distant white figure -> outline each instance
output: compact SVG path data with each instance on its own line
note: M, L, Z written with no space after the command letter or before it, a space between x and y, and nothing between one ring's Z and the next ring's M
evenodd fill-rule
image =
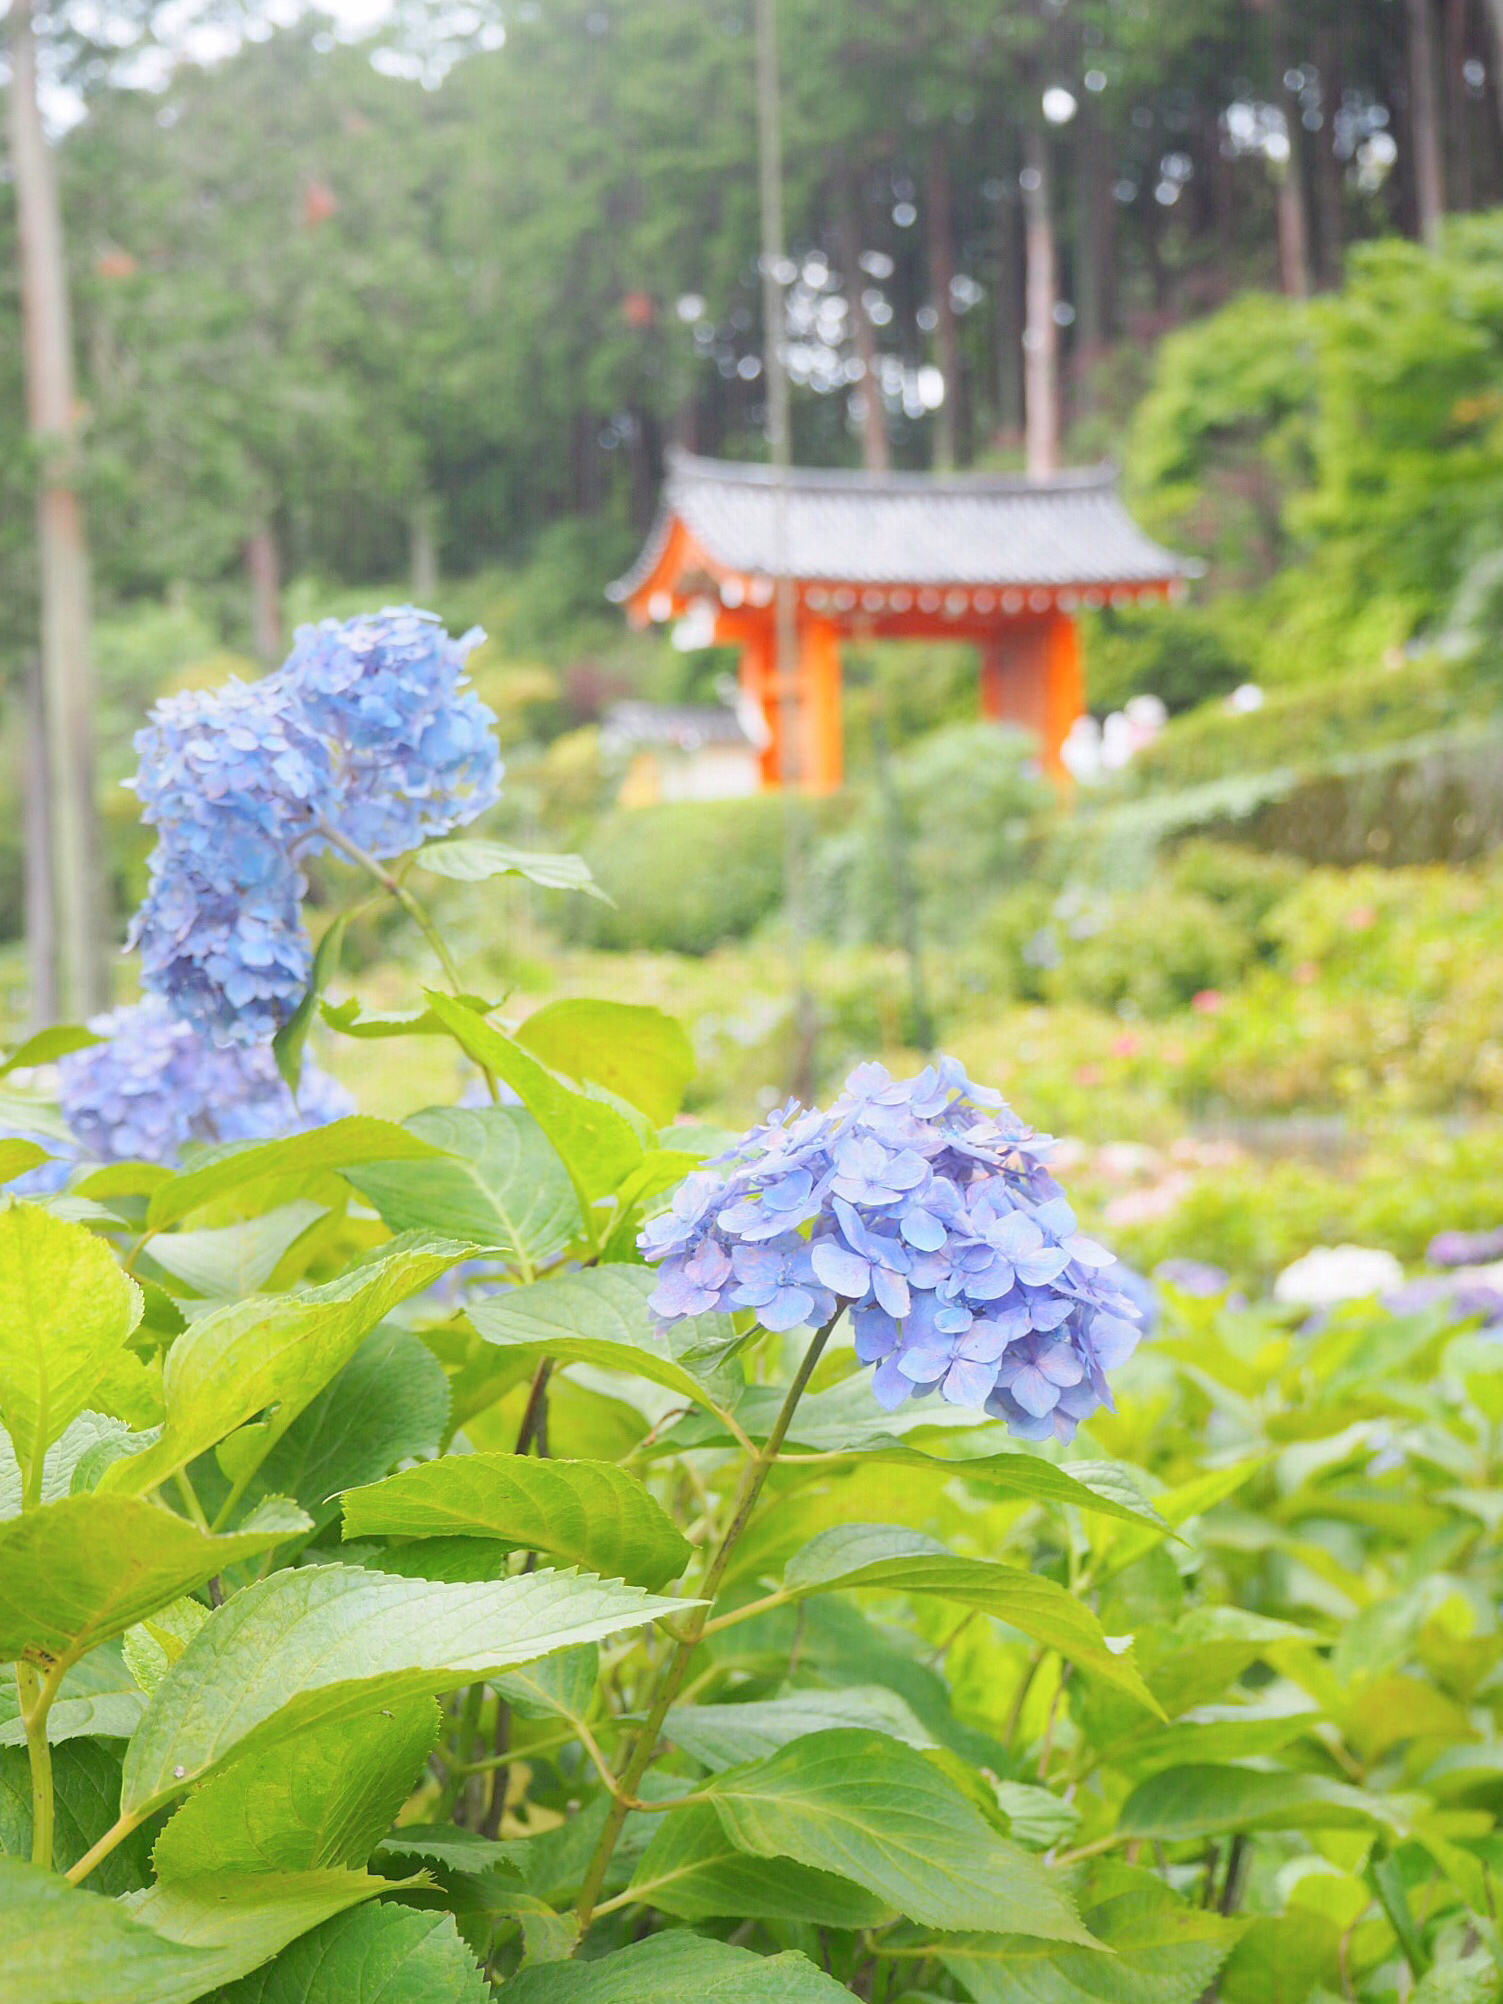
M1386 1250L1350 1245L1316 1248L1284 1269L1274 1282L1274 1299L1282 1304L1316 1309L1330 1307L1339 1303L1383 1295L1403 1285L1403 1269L1397 1258Z
M1087 713L1076 718L1060 747L1060 758L1066 769L1079 784L1089 786L1098 783L1103 775L1102 752L1102 728L1096 718Z
M1226 709L1237 714L1247 714L1262 709L1266 700L1266 694L1258 684L1244 683L1231 692L1226 699Z

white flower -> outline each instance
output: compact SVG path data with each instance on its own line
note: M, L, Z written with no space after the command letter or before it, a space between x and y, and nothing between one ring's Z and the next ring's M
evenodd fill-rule
M1273 1291L1275 1300L1286 1305L1321 1308L1347 1301L1382 1295L1403 1285L1404 1276L1401 1264L1391 1252L1349 1244L1336 1247L1317 1247L1285 1269L1276 1278Z

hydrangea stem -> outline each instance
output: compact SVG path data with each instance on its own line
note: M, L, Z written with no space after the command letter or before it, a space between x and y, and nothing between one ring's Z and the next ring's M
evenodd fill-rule
M699 1588L699 1604L691 1609L666 1664L628 1762L584 1878L576 1907L581 1931L589 1926L626 1816L654 1756L663 1723L684 1682L736 1544L746 1528L783 1443L795 1411L842 1309L816 1332L800 1364L765 1442L748 1457L729 1522Z
M53 1866L54 1788L47 1718L54 1687L50 1679L44 1684L34 1665L22 1659L16 1663L17 1693L29 1754L33 1821L32 1863L47 1871Z
M319 821L318 833L349 860L368 873L399 905L416 926L433 951L451 991L458 997L465 992L461 973L438 927L424 907L400 879L379 861L327 822ZM500 1100L495 1077L488 1067L481 1066L492 1102Z

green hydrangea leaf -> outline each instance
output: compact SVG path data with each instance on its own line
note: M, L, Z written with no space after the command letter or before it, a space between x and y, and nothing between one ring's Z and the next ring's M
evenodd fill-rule
M552 1964L521 1971L507 1984L508 2004L687 2004L835 2004L849 1999L850 1992L800 1954L791 1952L768 1957L687 1932L667 1932L593 1961Z
M787 1857L817 1870L837 1872L910 1919L947 1930L1004 1923L1011 1931L1090 1945L1092 1938L1079 1919L1065 1883L1033 1855L1000 1835L969 1798L925 1754L877 1733L844 1728L800 1738L771 1758L720 1774L707 1788L724 1828L736 1847L758 1857Z
M531 1114L521 1107L435 1108L409 1117L406 1127L444 1153L421 1161L373 1164L347 1171L347 1178L374 1206L393 1231L427 1228L507 1256L530 1278L532 1271L559 1257L580 1233L580 1214L575 1192L563 1163Z
M28 1653L71 1658L120 1633L235 1563L269 1551L286 1538L310 1528L308 1520L290 1505L269 1508L262 1522L227 1536L213 1536L155 1503L126 1497L89 1493L64 1498L0 1525L0 1661L13 1661Z
M1159 1709L1126 1649L1114 1651L1090 1608L1049 1579L1018 1567L955 1555L932 1539L898 1526L843 1525L819 1534L784 1569L784 1589L795 1595L865 1586L941 1598L976 1608L1036 1639L1155 1711Z
M110 1247L94 1233L30 1203L14 1203L0 1213L0 1419L10 1436L17 1461L38 1485L42 1469L33 1465L81 1413L94 1389L133 1331L142 1313L142 1293L121 1269Z
M281 1572L245 1589L217 1609L160 1684L132 1741L125 1768L122 1809L140 1815L226 1763L310 1727L438 1693L568 1647L638 1625L684 1605L586 1576L551 1571L468 1585L436 1583L329 1565Z
M137 1495L149 1490L271 1406L276 1408L275 1422L263 1446L270 1446L349 1360L363 1339L394 1306L430 1284L469 1253L469 1248L424 1233L395 1239L326 1284L286 1296L254 1297L224 1305L195 1321L173 1345L164 1368L166 1419L160 1440L141 1454L112 1465L101 1486Z
M683 1574L693 1550L638 1479L607 1462L550 1460L500 1453L449 1456L401 1471L378 1484L347 1492L343 1499L345 1537L431 1537L458 1534L497 1539L517 1549L534 1549L607 1578L620 1578L655 1592Z
M283 1951L275 1960L216 1995L208 2004L487 2004L491 1994L451 1915L384 1904L354 1908L321 1924Z

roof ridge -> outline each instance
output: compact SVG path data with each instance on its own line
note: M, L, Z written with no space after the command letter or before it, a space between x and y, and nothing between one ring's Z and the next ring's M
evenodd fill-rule
M786 480L790 491L832 491L873 496L954 494L965 498L995 494L1043 496L1055 493L1070 494L1115 488L1120 472L1113 461L1105 460L1090 467L1068 469L1043 477L1012 473L869 472L862 469L791 467ZM669 491L681 482L773 489L779 485L777 469L764 462L728 461L695 455L679 447L670 447L667 454Z

